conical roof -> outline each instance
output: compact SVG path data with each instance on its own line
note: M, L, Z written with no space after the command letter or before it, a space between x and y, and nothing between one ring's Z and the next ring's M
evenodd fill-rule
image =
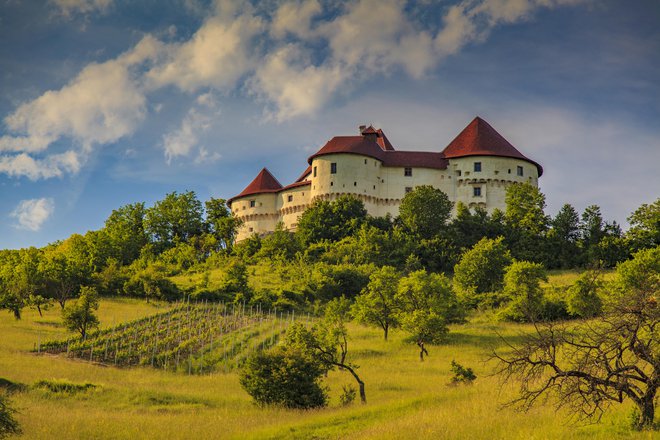
M543 171L542 167L537 163L522 154L490 125L484 120L477 116L461 132L442 152L445 158L449 159L454 158L470 156L494 156L516 158L524 160L533 164L537 167L540 177Z
M232 200L246 196L255 194L271 192L275 192L283 188L278 180L271 174L267 168L263 168L250 184L238 195L229 200Z

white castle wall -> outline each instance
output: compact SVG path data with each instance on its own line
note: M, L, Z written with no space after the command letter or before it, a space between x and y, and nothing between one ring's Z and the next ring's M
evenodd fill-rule
M460 201L470 207L481 207L491 212L495 209L505 210L505 188L514 183L528 182L534 186L538 186L538 170L535 165L521 159L487 156L475 156L451 159L446 170L417 167L413 167L411 176L405 176L404 167L384 167L379 160L361 155L340 153L315 157L312 162L312 172L308 177L309 185L293 187L276 193L255 194L236 199L231 204L232 212L244 222L237 234L237 242L256 234L265 234L273 231L278 222L282 221L286 229L295 230L300 216L315 200L333 200L344 194L351 194L362 200L368 213L373 216L384 216L389 213L393 217L397 217L401 200L406 195L406 189L428 184L445 192L453 203ZM481 162L481 171L475 172L475 162ZM331 173L331 163L336 163L336 173ZM479 187L482 194L475 196L474 187ZM522 167L522 176L518 176L518 167ZM254 201L254 207L250 207L250 201Z

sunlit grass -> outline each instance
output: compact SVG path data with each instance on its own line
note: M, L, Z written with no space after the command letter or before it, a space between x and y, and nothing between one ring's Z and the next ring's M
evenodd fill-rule
M430 355L424 363L419 361L416 347L405 341L405 333L394 331L387 342L382 339L382 331L350 324L350 354L366 384L368 403L341 407L338 400L343 385L354 384L349 374L333 371L326 380L331 389L331 401L328 409L300 411L256 407L240 386L235 372L199 376L165 372L149 368L120 369L62 357L37 355L29 352L40 339L61 338L70 334L61 326L59 306L46 312L42 319L33 311L26 311L23 320L17 322L4 310L0 318L0 376L30 386L43 379L96 384L96 388L72 394L55 393L42 389L32 388L11 397L20 410L18 417L28 439L78 438L119 439L260 438L444 439L581 439L652 438L649 433L634 434L626 426L630 405L619 405L606 415L602 424L584 427L566 424L564 412L556 413L551 401L527 414L500 407L516 395L513 386L501 386L497 377L489 376L494 366L485 360L492 348L503 347L500 335L514 339L529 327L513 324L489 322L483 317L470 324L452 326L448 344L429 347ZM142 300L102 300L99 313L102 324L107 326L164 310L162 304L148 304ZM474 369L478 377L471 386L449 386L451 359Z

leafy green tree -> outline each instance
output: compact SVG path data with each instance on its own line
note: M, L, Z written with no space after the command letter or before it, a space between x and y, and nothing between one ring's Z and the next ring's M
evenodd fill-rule
M44 251L44 257L41 268L45 279L47 295L57 301L63 310L67 300L77 295L81 285L92 283L92 269L89 249L83 236L74 234L62 243L48 248Z
M230 294L233 294L236 302L246 301L250 301L251 291L248 282L248 277L247 266L242 261L234 259L227 265L223 287L224 291Z
M537 236L541 235L547 230L548 224L548 219L544 212L546 206L545 195L536 187L528 183L510 185L507 189L505 199L506 208L505 217L507 223L510 227L527 232L533 236Z
M423 270L418 270L401 279L398 288L395 298L400 307L399 320L403 329L410 333L413 339L420 350L420 360L424 361L424 355L428 355L426 344L440 343L448 332L447 324L458 317L456 297L452 290L448 279L442 274L427 273Z
M600 315L602 311L603 302L598 292L604 287L600 271L596 270L588 270L581 275L568 290L567 301L567 311L573 315L585 318L590 318Z
M450 217L453 204L445 193L429 185L416 186L411 192L405 195L401 202L399 209L399 216L403 224L414 234L425 239L430 239L440 234L446 227L447 222Z
M19 435L23 432L13 415L17 412L10 403L8 398L4 395L0 393L0 439L8 437L12 435Z
M93 287L83 286L80 289L80 295L73 305L72 303L62 311L63 319L65 326L71 331L78 331L84 339L89 329L98 327L99 321L95 313L99 306L98 294Z
M237 231L241 224L241 220L234 216L226 204L226 200L221 199L212 198L205 202L206 218L206 223L207 229L218 241L219 247L228 251L231 251L236 238Z
M298 242L296 239L294 234L284 229L284 224L279 221L273 233L268 235L261 240L261 248L258 255L261 257L273 260L281 259L286 260L291 260L300 249Z
M581 244L586 254L588 262L594 264L598 264L598 258L597 245L605 235L605 223L602 216L600 207L596 205L591 205L586 208L581 217Z
M327 371L336 368L342 371L346 371L351 374L358 384L360 396L362 403L366 403L365 384L357 373L358 366L348 360L348 333L345 324L348 318L350 302L344 297L331 300L326 306L323 321L309 329L301 324L293 324L287 332L284 345L302 351L322 364Z
M319 200L303 212L299 219L296 234L303 244L307 245L326 240L333 242L353 234L367 218L367 212L362 201L350 195L344 195L331 202Z
M549 261L554 268L572 268L577 266L580 261L580 248L578 245L581 235L580 226L580 218L578 213L572 205L568 204L564 204L558 213L551 221L551 229L548 234L550 251L553 257Z
M163 299L169 301L177 300L181 295L180 291L174 283L168 279L168 272L162 263L151 263L142 269L138 269L125 283L123 287L124 293L133 296L140 296L145 298L148 303L151 300Z
M145 217L146 213L145 204L141 202L140 203L128 204L114 210L106 220L102 232L107 236L111 250L109 257L112 257L123 265L130 265L135 259L139 258L141 249L148 243L148 236L145 230Z
M630 227L626 235L631 242L634 250L649 248L660 246L660 197L656 201L651 204L643 204L632 213L628 219Z
M398 305L396 302L396 297L400 276L394 268L390 266L383 266L371 274L369 283L357 297L352 309L352 314L357 321L365 324L378 326L384 331L384 339L388 340L388 333L390 328L395 328L399 325L398 318Z
M504 278L504 288L503 292L505 296L509 301L507 308L503 312L503 317L510 320L523 322L528 321L535 321L541 316L543 309L543 291L540 285L541 281L546 281L547 277L545 269L542 264L525 261L516 261L507 268Z
M483 238L471 249L464 253L459 263L455 265L453 283L461 301L469 307L476 307L486 301L485 294L501 291L503 284L505 268L510 265L512 260L509 252L503 242L503 237L493 239Z
M514 380L520 384L520 396L513 402L526 411L547 396L554 395L559 407L567 407L580 418L599 420L603 413L613 404L630 400L636 405L638 418L634 425L639 429L656 429L654 422L660 373L660 308L657 303L660 292L660 246L635 253L634 259L618 264L615 288L611 293L602 317L597 317L582 325L549 324L535 326L535 331L505 354L495 353L494 357L500 362L499 371L506 380Z
M505 235L506 229L501 215L501 211L496 212L495 216L491 216L485 209L478 207L471 211L464 203L459 201L456 205L456 215L450 224L449 238L456 249L463 251L471 248L483 238L489 238L493 239Z
M40 268L43 257L41 250L33 247L14 251L10 251L4 254L3 262L0 265L0 307L8 310L13 313L15 319L21 319L22 310L26 305L30 305L30 299L40 297L44 290L44 278Z
M306 409L322 407L327 404L327 391L320 383L322 375L327 371L325 365L310 357L306 352L293 348L280 346L268 351L258 351L247 359L240 372L240 384L253 398L260 405L279 405L287 408Z
M153 207L147 209L145 214L144 225L147 234L156 246L156 251L159 253L174 246L177 242L188 242L191 238L202 234L204 230L203 213L203 208L194 191L188 191L180 194L176 192L168 193L164 199L156 202Z
M544 194L536 187L528 183L510 185L507 189L505 198L506 210L504 216L507 229L505 241L514 258L524 260L539 262L546 260L547 256L544 251L546 247L545 236L548 226L549 220L544 211L546 205Z

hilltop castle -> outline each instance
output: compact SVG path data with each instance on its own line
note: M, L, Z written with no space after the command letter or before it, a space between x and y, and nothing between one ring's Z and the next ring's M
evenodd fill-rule
M397 151L380 128L361 126L359 136L335 136L307 160L309 166L294 183L283 187L265 167L240 194L227 200L232 212L244 222L238 232L237 242L256 234L265 234L274 230L278 222L282 221L286 229L295 230L299 216L316 200L332 200L342 195L350 194L363 201L367 212L373 216L397 215L402 197L416 186L429 185L444 191L452 202L462 202L469 207L480 207L492 212L495 208L504 209L506 188L511 184L526 182L536 186L543 170L540 165L522 154L484 120L477 116L449 145L440 152Z

